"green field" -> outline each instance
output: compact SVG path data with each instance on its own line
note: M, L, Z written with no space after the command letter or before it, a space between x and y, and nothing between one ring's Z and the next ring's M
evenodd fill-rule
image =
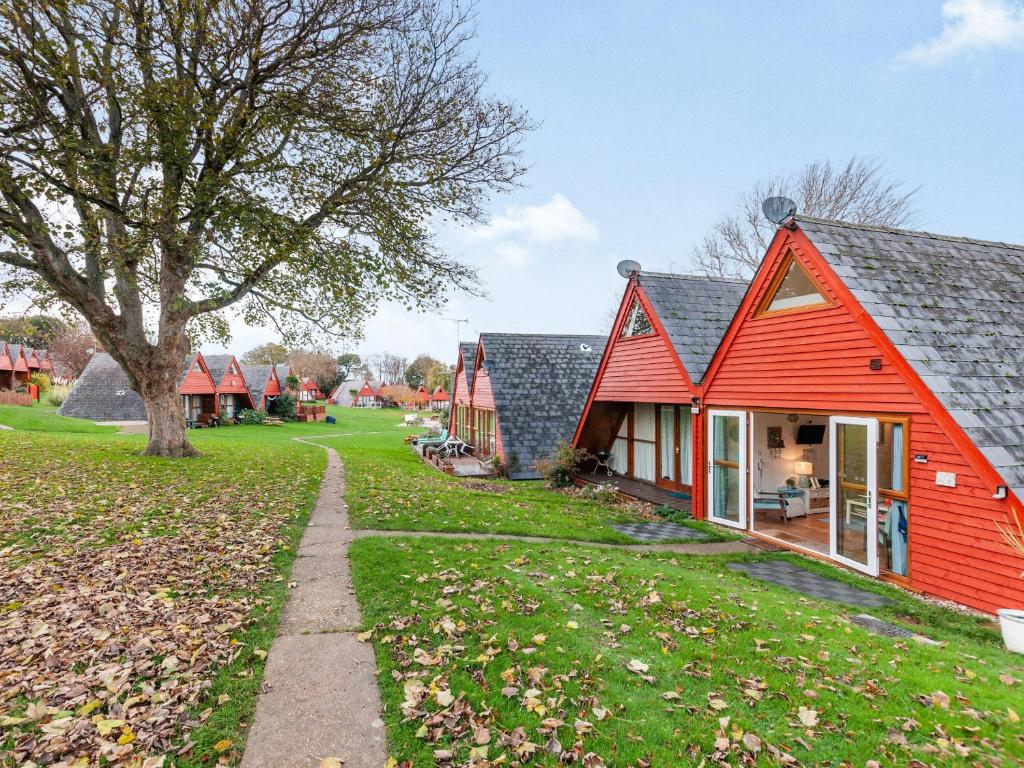
M392 756L419 766L433 766L435 750L454 754L453 764L465 765L472 755L555 767L596 754L594 765L797 765L864 766L869 759L888 765L1010 765L1024 757L1024 664L1003 651L989 625L939 609L918 609L916 600L880 586L896 603L877 615L932 618L934 623L918 628L944 643L940 648L873 635L846 621L854 610L749 579L724 568L725 558L631 553L569 545L540 546L476 541L457 545L447 540L362 539L353 545L354 578L377 654Z
M634 508L548 490L539 483L458 480L423 465L402 441L409 432L399 412L331 408L339 423L220 428L192 433L199 459L167 460L140 457L145 437L60 417L42 407L0 407L4 478L0 491L5 524L0 533L0 647L19 651L0 654L0 766L89 754L109 764L136 765L143 756L169 755L166 765L208 766L238 762L299 539L325 466L324 445L336 447L346 463L348 496L354 527L400 530L529 534L582 541L541 543L378 536L358 540L352 547L353 576L379 666L391 755L418 767L489 759L499 765L642 765L757 764L848 765L1012 765L1024 759L1024 663L1003 651L992 622L941 608L875 581L791 555L690 556L589 547L586 543L622 541L608 523L636 517ZM870 612L941 641L938 647L870 635L846 620L862 610L804 597L728 570L726 561L779 556L891 598L891 605Z

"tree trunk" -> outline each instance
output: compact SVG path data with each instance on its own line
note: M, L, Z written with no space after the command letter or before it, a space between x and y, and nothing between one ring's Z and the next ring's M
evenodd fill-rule
M184 416L181 406L181 397L177 392L176 382L179 371L175 370L171 379L156 380L151 387L143 387L140 393L145 403L149 420L149 441L143 455L179 458L199 456L198 451L188 442Z

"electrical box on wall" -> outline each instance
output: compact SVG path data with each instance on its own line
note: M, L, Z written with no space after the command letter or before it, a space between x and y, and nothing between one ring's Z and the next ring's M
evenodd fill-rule
M940 472L936 472L936 477L935 482L937 486L948 487L955 488L957 478L956 473L950 472Z

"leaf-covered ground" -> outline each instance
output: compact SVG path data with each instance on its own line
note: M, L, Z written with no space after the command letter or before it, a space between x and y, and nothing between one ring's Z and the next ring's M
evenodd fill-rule
M876 583L859 581L892 597L893 606L875 613L893 619L910 614L929 623L918 627L943 643L940 648L871 635L845 619L850 609L749 579L724 567L725 559L630 553L573 546L376 538L357 540L352 549L353 573L371 642L375 642L392 756L403 765L581 765L585 766L774 765L880 766L1015 765L1024 758L1024 664L1002 650L989 623L937 609Z
M325 441L339 451L346 465L349 513L354 527L367 529L497 533L540 536L602 542L625 543L631 540L610 528L610 523L634 521L642 518L636 511L625 506L549 491L539 482L489 480L485 483L447 476L424 464L407 445L395 439L393 423L400 420L395 411L362 411L351 417L366 429L379 421L381 433L368 429L364 433ZM711 540L732 538L717 535Z
M324 452L263 428L214 429L193 439L204 455L196 460L172 461L140 457L141 438L117 435L76 420L61 420L40 408L0 412L0 422L14 425L17 431L0 431L2 528L0 532L0 764L123 765L210 765L235 758L260 679L298 535L311 508L325 462Z

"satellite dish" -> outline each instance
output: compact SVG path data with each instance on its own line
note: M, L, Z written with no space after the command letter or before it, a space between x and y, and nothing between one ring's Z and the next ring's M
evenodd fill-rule
M616 269L619 275L625 279L629 279L633 277L641 271L641 265L637 261L631 260L623 260L618 263Z
M792 200L786 197L772 196L763 201L762 206L762 210L766 218L777 225L781 225L793 217L797 211L797 204Z
M581 343L579 347L581 352L585 353L589 353L593 351L593 346L589 344L585 343Z

